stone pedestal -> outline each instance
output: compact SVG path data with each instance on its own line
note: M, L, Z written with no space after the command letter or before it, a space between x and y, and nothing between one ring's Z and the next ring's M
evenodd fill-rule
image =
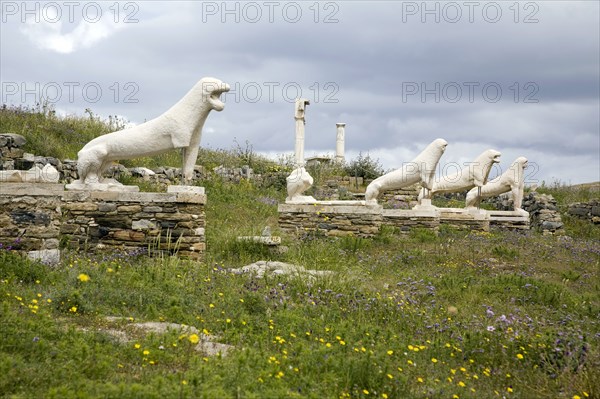
M438 208L432 205L431 200L432 199L423 198L420 203L414 206L412 210L423 211L434 211L438 209Z
M457 208L438 208L440 219L440 223L451 225L460 229L483 231L490 231L490 218L486 212L475 208L474 210Z
M145 249L152 251L162 251L193 259L201 259L205 251L205 211L206 196L202 187L172 186L168 193L97 191L65 191L62 184L11 184L0 184L0 242L4 247L11 246L22 251L35 251L58 248L59 241L71 248L89 251L116 249L124 250Z
M321 201L311 204L282 204L278 205L279 219L279 225L282 230L295 233L314 232L321 233L327 236L348 236L371 237L377 234L382 222L382 207L378 205L365 205L365 201Z
M5 251L8 247L23 252L53 250L58 248L60 239L61 215L61 195L63 191L63 184L41 183L4 183L0 183L0 241Z
M75 182L65 185L65 190L80 191L85 191L108 192L106 191L115 192L139 192L139 186L127 186L115 181L106 183L83 183L75 181Z
M530 222L529 213L525 211L483 211L488 214L490 221L490 226L491 228L507 230L530 230Z
M401 233L405 234L416 228L431 230L437 232L439 228L440 222L439 213L435 207L431 206L424 209L414 209L410 210L392 209L384 209L382 212L383 220L382 224L399 228Z

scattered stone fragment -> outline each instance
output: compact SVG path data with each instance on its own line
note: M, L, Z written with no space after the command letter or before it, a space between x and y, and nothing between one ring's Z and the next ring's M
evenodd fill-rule
M234 347L230 345L214 342L218 337L214 336L210 336L199 332L197 328L181 324L165 322L145 322L141 323L128 323L122 327L132 327L138 330L141 330L146 333L164 334L174 330L184 334L197 334L200 340L194 349L208 356L215 356L219 355L224 356ZM135 340L127 332L116 328L99 329L99 331L111 336L121 343L127 343ZM111 323L128 320L122 317L107 316L105 319Z
M307 277L310 279L323 276L332 275L333 271L328 271L308 270L301 266L275 261L260 261L247 265L241 268L231 269L229 271L236 274L249 273L255 274L257 278L262 278L267 273L273 275L289 275L303 277Z

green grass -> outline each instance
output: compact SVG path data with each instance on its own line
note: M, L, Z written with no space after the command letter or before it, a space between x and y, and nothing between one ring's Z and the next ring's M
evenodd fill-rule
M38 155L55 157L61 160L66 159L77 159L77 153L85 143L98 136L123 128L121 121L111 119L111 123L106 123L89 111L88 116L72 116L62 117L56 116L51 107L38 106L34 107L17 107L4 105L0 110L0 132L8 132L20 134L26 138L25 151Z
M232 185L213 179L200 183L207 189L207 255L203 262L117 253L94 255L68 252L60 265L51 268L25 260L4 246L0 251L0 398L369 398L548 398L600 397L600 246L597 239L598 225L572 223L571 238L516 232L471 233L442 226L437 236L421 229L406 236L389 227L372 239L307 236L298 238L282 233L277 226L277 205L286 194L275 186L264 190L247 181ZM210 356L194 351L188 335L171 332L165 334L143 333L129 326L136 321L165 321L193 326L234 349L225 356ZM266 275L262 278L230 273L228 269L260 260L276 260L297 264L309 269L334 271L334 275L315 279ZM278 254L255 244L237 242L236 236L259 234L267 224L289 250ZM110 334L115 330L126 332L132 339L122 343Z
M288 253L276 254L254 244L236 242L236 236L258 234L266 224L278 235L275 203L285 195L275 190L265 192L246 182L236 185L207 180L207 259L202 263L166 258L134 257L116 254L102 258L74 253L55 269L32 263L4 250L0 256L0 394L9 397L110 397L121 398L156 397L332 398L345 397L434 398L485 398L508 397L523 398L596 397L600 394L600 353L598 346L600 306L599 247L597 241L514 233L472 233L443 228L438 236L420 230L406 237L388 229L372 240L349 237L337 239L309 236L298 240L283 234ZM128 318L137 321L165 321L190 325L235 348L225 357L209 357L193 351L188 337L177 334L136 334L131 342L120 343L105 332L115 328L127 331ZM276 276L256 277L228 273L226 269L268 259L295 263L310 269L335 271L335 275L314 280ZM124 322L109 321L106 316L124 317ZM80 274L88 275L89 281L80 281Z

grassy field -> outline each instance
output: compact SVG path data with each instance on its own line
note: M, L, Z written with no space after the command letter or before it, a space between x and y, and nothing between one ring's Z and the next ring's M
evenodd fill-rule
M438 236L420 230L406 238L389 229L374 239L306 237L299 239L283 235L289 252L277 256L257 245L236 243L235 236L257 234L266 224L276 228L276 204L284 195L278 191L264 192L247 183L232 185L205 181L208 197L207 260L202 263L116 254L102 258L73 253L56 269L32 263L0 249L0 331L0 393L6 397L225 398L349 397L408 398L580 398L600 396L600 279L599 274L600 244L590 238L544 237L534 233L471 233L446 229ZM208 357L193 350L194 337L180 333L140 334L127 327L130 321L165 321L193 326L234 349L225 356ZM310 269L334 271L335 275L314 280L268 275L262 278L228 273L229 268L269 259L294 263ZM116 329L131 333L134 339L122 344L106 331Z
M0 397L15 398L414 398L600 398L600 247L597 227L573 222L567 226L567 236L542 236L535 232L474 233L443 228L438 235L418 230L406 237L388 228L372 239L283 235L277 228L277 205L286 194L273 188L261 189L246 181L235 185L213 180L198 183L207 188L207 256L203 263L122 253L96 255L68 252L60 265L51 268L22 259L5 245L0 250ZM332 275L312 279L281 276L256 276L230 273L229 269L260 260L276 260L297 264L309 269L333 271ZM258 234L267 224L282 237L287 253L274 253L258 245L236 242L236 236ZM161 321L194 326L201 334L171 331L164 334L146 333L132 327L132 322ZM210 356L193 350L202 333L233 348L223 356ZM117 332L130 338L120 341Z

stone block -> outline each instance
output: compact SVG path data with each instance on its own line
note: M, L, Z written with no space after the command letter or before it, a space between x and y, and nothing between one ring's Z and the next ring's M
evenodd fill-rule
M203 242L199 242L192 244L189 248L190 251L198 252L202 252L205 251L206 247L206 244Z
M352 236L355 234L351 231L334 229L327 232L327 235L333 237L345 237Z
M93 202L70 202L72 203L67 203L62 206L62 208L66 210L77 211L94 211L98 210L98 204Z
M22 149L18 148L8 148L4 147L2 151L2 155L7 158L16 159L20 158L23 156L24 152ZM16 161L15 163L15 168L16 166ZM18 170L22 170L24 169L20 169Z
M44 249L40 250L28 251L28 257L34 261L38 261L44 264L51 265L57 265L60 261L60 249Z
M178 221L188 221L193 220L193 215L181 213L156 213L156 218L161 220Z
M152 213L163 212L163 208L159 206L144 206L142 210L145 213Z
M10 133L6 132L8 133L0 133L0 136L5 138L6 140L6 144L10 147L22 147L26 144L26 140L24 136L14 133Z
M30 170L35 165L35 161L32 159L20 158L18 158L14 160L15 164L15 168L16 170L25 171ZM23 153L22 156L24 155Z
M0 195L7 195L11 197L11 199L21 196L57 196L61 195L64 189L64 184L48 183L0 183Z
M194 235L199 236L204 236L205 234L205 228L201 227L194 229Z
M10 213L10 216L14 224L19 225L28 224L49 226L51 218L48 213L28 211L29 210L18 210Z
M50 238L43 241L43 249L57 249L59 245L59 240L55 238Z
M95 225L97 226L90 226L87 230L87 234L91 237L96 239L100 239L105 237L108 236L111 230L107 227L99 226Z
M113 238L117 240L142 242L146 239L144 238L146 237L144 233L138 231L126 230L118 230L113 233Z
M70 235L75 234L79 232L81 228L80 225L76 224L63 223L60 227L60 233Z
M134 213L141 212L142 208L140 205L120 205L122 206L117 206L117 211L121 213Z
M130 217L128 217L117 215L108 215L106 216L100 216L95 219L98 224L102 226L107 227L118 229L127 229L131 228L132 220Z
M13 226L13 223L11 217L10 217L6 214L0 213L0 228L4 228L9 226Z
M205 187L193 186L171 185L170 184L167 188L167 193L183 193L187 194L204 195L205 193Z
M142 220L136 220L132 221L132 226L130 227L134 230L152 230L157 229L157 227L156 223L150 220L144 219Z
M117 205L113 203L99 203L98 206L98 211L101 212L111 212L116 211L117 207Z

